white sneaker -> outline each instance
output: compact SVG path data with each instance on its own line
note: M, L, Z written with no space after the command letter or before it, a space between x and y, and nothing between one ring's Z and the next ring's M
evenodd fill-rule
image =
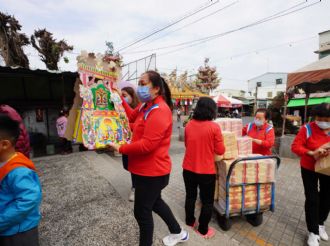
M310 246L319 246L319 241L320 237L318 235L314 235L316 234L310 232L308 238L307 245Z
M132 188L129 196L129 200L130 202L134 202L135 196L135 190L136 189Z
M321 226L320 224L319 228L319 232L320 238L324 241L328 241L329 239L328 235L325 229L325 226L323 225Z
M187 231L183 230L181 230L181 233L177 234L171 234L163 238L163 244L167 246L175 246L176 244L185 242L189 240L189 233Z

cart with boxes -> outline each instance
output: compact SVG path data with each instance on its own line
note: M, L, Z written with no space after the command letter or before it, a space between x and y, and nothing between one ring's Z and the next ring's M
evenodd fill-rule
M264 156L256 154L252 154L252 140L248 137L242 137L242 119L220 119L215 120L222 130L226 151L224 156L215 156L217 172L217 177L214 207L217 213L217 217L219 225L223 230L229 230L231 226L231 217L238 216L246 216L248 222L255 226L261 225L263 218L263 212L268 211L274 211L275 205L275 184L276 172L280 164L280 159L276 156Z

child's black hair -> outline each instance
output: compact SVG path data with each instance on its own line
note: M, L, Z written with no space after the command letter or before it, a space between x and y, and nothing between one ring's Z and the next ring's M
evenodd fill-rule
M19 122L16 121L11 119L10 117L5 114L0 114L0 140L9 140L11 141L13 145L15 145L20 134L20 131Z
M192 118L196 120L203 121L207 120L210 121L215 119L217 115L217 106L214 100L208 97L201 97L198 101L195 109Z

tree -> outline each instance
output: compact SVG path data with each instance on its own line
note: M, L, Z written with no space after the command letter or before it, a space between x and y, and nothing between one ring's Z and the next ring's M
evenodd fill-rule
M220 80L216 71L216 69L215 67L211 67L208 65L209 59L210 58L206 58L204 62L204 67L201 66L198 70L197 79L197 80L195 83L196 87L204 93L209 94L209 92L213 89L217 88L220 82Z
M2 57L6 66L18 66L26 68L29 68L29 62L28 58L24 52L23 46L30 44L29 38L25 34L20 32L22 27L14 16L11 16L0 12L0 54Z
M276 136L280 136L282 132L283 122L283 117L282 113L285 102L285 96L284 92L281 92L281 93L274 97L271 104L270 104L268 108L270 112L271 115L271 119L273 123L275 131ZM285 128L285 133L297 133L298 128L293 125L291 121L286 121Z
M38 51L42 61L44 62L47 68L47 69L54 70L58 70L58 63L63 55L65 51L69 51L73 50L73 46L69 46L65 40L56 41L56 40L53 36L53 34L49 32L45 29L38 29L40 30L35 30L34 35L31 36L31 42L33 47Z

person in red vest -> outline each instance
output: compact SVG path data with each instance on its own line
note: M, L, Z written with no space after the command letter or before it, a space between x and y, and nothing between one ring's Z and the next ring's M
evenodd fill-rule
M274 145L275 141L275 135L274 131L273 126L267 123L269 119L269 112L265 109L258 109L255 114L255 117L254 122L252 122L248 124L243 128L242 133L243 136L247 136L251 138L252 138L253 143L252 150L253 154L269 155L273 154L271 150Z
M9 117L15 121L19 122L20 132L20 134L16 144L16 149L17 151L22 153L27 157L29 158L30 154L30 149L31 151L30 145L30 141L29 136L25 127L23 123L23 121L21 117L14 108L13 108L8 105L0 105L0 113L8 115Z
M217 117L217 105L211 98L205 97L201 97L198 101L191 120L185 127L185 144L186 150L183 163L183 176L185 185L186 193L185 209L186 215L186 224L192 227L200 235L206 239L212 238L215 234L214 228L208 226L212 216L215 190L216 176L215 160L214 158L215 154L220 155L224 155L225 149L220 127L215 123L211 121ZM198 222L200 222L198 226L195 216L195 206L199 187L200 191L200 195L202 203L201 211Z
M328 241L328 236L325 229L324 222L326 221L329 214L330 206L330 176L315 172L315 164L317 160L330 154L330 103L324 103L315 107L313 111L315 119L316 120L303 126L300 130L293 142L291 148L294 153L301 157L300 163L301 165L301 172L305 194L305 214L307 226L309 232L308 243L309 246L319 246L319 238L325 241Z
M38 227L41 217L39 209L42 197L41 187L37 173L33 162L20 152L16 152L15 145L20 133L19 123L13 120L8 116L4 114L0 114L0 246L38 246Z
M163 238L163 243L168 246L173 246L179 243L188 241L189 237L188 232L182 229L175 218L169 207L164 201L161 196L162 190L168 185L171 168L171 160L169 154L173 123L171 94L167 84L160 74L154 71L149 71L141 75L137 92L139 99L143 104L139 108L132 110L125 101L123 103L130 122L134 122L133 133L131 144L126 144L121 146L114 144L109 146L123 154L128 155L129 162L128 167L129 171L133 174L135 182L134 214L140 229L140 246L151 246L153 242L153 234L154 226L152 214L153 210L166 222L171 234Z

